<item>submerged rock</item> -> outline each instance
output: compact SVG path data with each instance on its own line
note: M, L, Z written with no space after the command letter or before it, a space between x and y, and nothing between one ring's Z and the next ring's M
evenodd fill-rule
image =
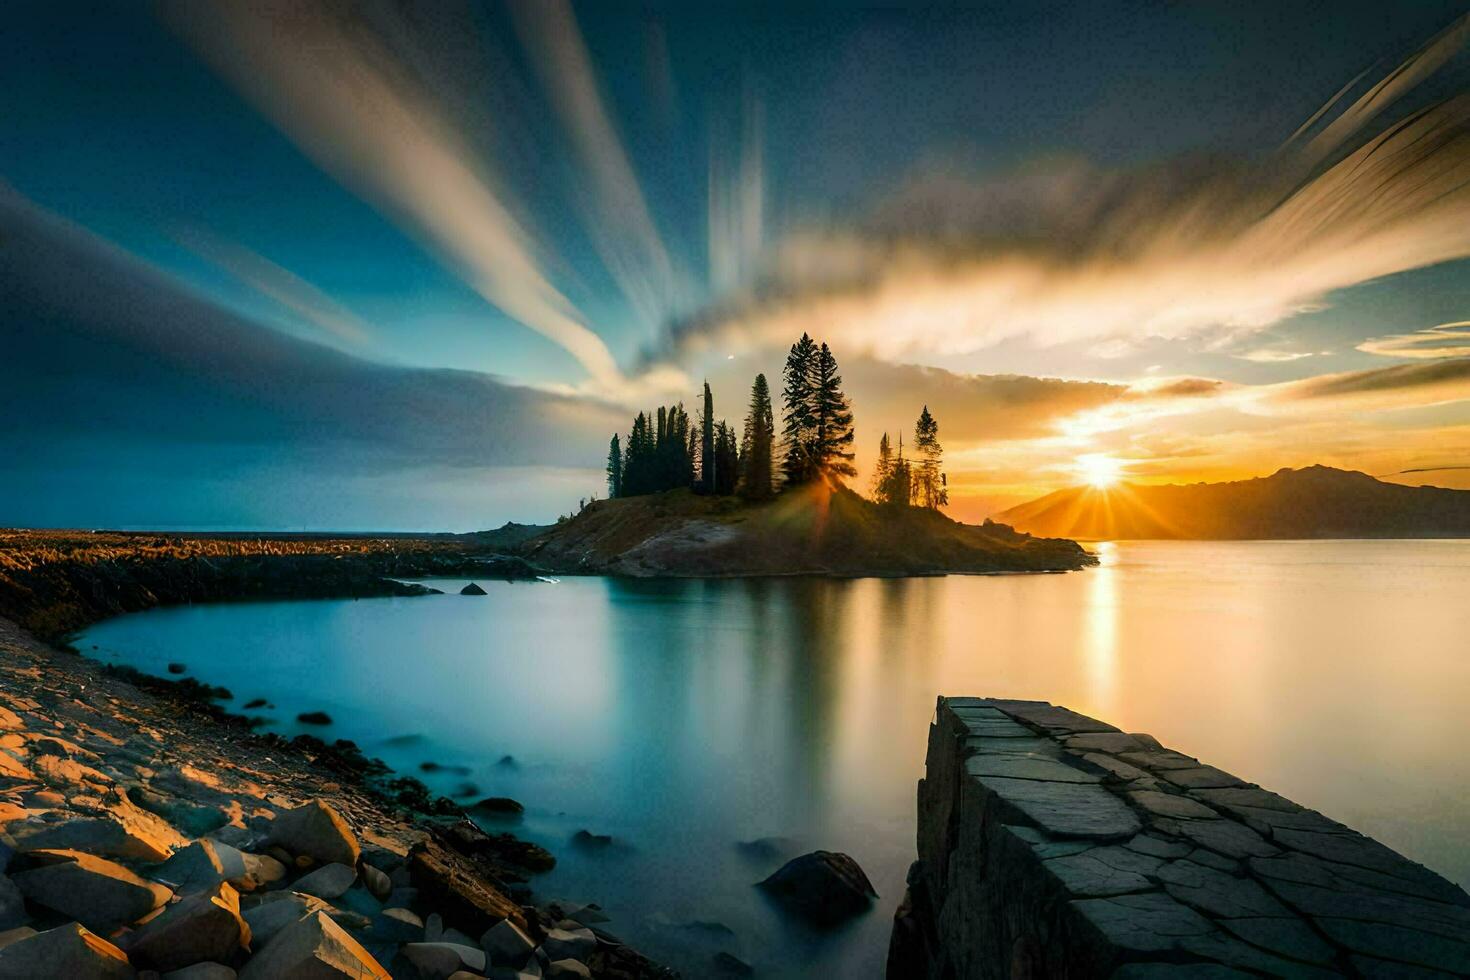
M506 797L487 797L473 804L470 808L473 812L505 816L518 816L524 813L524 806L516 800Z
M486 591L476 583L472 582L464 587L460 592L461 595L476 596L482 596L487 595Z
M185 664L177 662L170 662L167 666L168 673L173 674L184 674L187 668Z
M298 714L297 721L303 724L322 725L328 725L332 724L332 719L325 711L312 711Z
M845 853L819 850L793 859L757 885L793 912L815 925L830 926L868 910L877 895L868 878L854 859Z

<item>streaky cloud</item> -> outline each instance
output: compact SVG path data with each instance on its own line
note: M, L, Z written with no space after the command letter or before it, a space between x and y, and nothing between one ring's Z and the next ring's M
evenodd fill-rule
M1110 174L1080 163L1059 163L1007 177L980 179L950 172L916 178L861 222L794 231L772 253L769 273L750 297L726 301L671 326L661 347L647 353L650 360L706 352L774 348L807 329L869 356L896 361L970 354L1006 341L1023 341L1039 347L1205 338L1216 350L1306 310L1320 309L1332 292L1385 276L1470 256L1470 96L1461 94L1371 128L1412 86L1464 48L1470 17L1466 14L1318 131L1252 160L1184 158L1159 167Z
M297 4L281 0L212 6L165 0L166 16L199 52L322 168L369 199L452 266L487 301L570 352L597 382L616 383L622 376L609 349L572 304L550 281L537 254L540 246L505 202L487 162L476 156L433 93L353 7L342 4Z
M1363 352L1383 356L1411 359L1435 359L1464 356L1470 353L1470 320L1442 324L1410 333L1371 338L1357 345L1356 349Z

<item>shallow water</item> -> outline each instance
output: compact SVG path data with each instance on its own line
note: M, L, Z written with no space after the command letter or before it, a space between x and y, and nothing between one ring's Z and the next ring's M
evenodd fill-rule
M914 782L921 774L927 725L937 693L1048 699L1164 742L1342 820L1458 881L1470 885L1470 541L1130 542L1101 545L1101 567L1067 575L866 580L646 581L567 579L556 585L482 582L489 595L180 607L127 616L94 626L77 643L92 655L162 674L170 660L246 699L270 697L277 730L348 738L406 772L429 760L469 772L417 773L441 793L471 781L482 795L511 795L528 806L519 831L558 853L558 869L534 881L540 895L600 902L615 920L607 927L698 977L716 950L729 950L772 976L877 976L914 843ZM785 922L750 885L780 862L746 857L735 842L770 836L789 838L796 849L845 849L865 867L882 898L871 914L822 936ZM581 852L568 841L579 828L614 836L612 848ZM306 728L289 720L312 708L332 714L330 729Z

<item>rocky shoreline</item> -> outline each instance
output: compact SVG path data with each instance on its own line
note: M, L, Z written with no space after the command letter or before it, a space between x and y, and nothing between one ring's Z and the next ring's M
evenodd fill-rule
M0 876L0 978L171 976L207 978L291 976L310 967L312 976L446 978L450 976L659 978L673 976L605 932L596 907L534 902L528 880L552 859L543 850L505 835L488 835L458 814L432 818L389 801L351 769L354 747L340 744L317 754L312 743L251 735L201 712L193 702L143 691L90 660L49 648L9 621L0 620Z

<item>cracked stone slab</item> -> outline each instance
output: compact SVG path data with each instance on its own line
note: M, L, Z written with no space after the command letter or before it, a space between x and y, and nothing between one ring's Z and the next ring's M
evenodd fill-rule
M1218 918L1265 916L1291 917L1292 913L1278 900L1252 879L1241 877L1187 860L1170 862L1158 870L1158 876L1168 894L1185 904Z
M1180 787L1191 789L1213 789L1239 787L1244 785L1243 781L1228 773L1208 765L1182 769L1168 769L1161 773L1164 779Z
M1043 831L1054 836L1108 839L1130 837L1142 829L1137 816L1116 796L1096 784L1059 783L997 777L973 777L1007 804L1017 810Z
M1079 783L1100 783L1101 777L1066 764L1056 759L1031 755L1005 755L991 754L971 757L965 761L966 771L972 775L988 777L1004 777L1054 782Z
M1134 804L1152 814L1163 817L1186 819L1218 819L1219 813L1207 806L1182 795L1149 790L1129 791L1126 795Z
M1117 949L1141 953L1157 953L1179 948L1181 941L1187 938L1207 936L1216 932L1215 926L1202 915L1164 894L1154 893L1106 898L1073 900L1070 905Z
M1163 864L1162 859L1147 856L1120 846L1097 846L1071 855L1053 858L1044 862L1046 868L1074 895L1081 897L1105 897L1149 890L1155 887L1149 876L1158 871Z

